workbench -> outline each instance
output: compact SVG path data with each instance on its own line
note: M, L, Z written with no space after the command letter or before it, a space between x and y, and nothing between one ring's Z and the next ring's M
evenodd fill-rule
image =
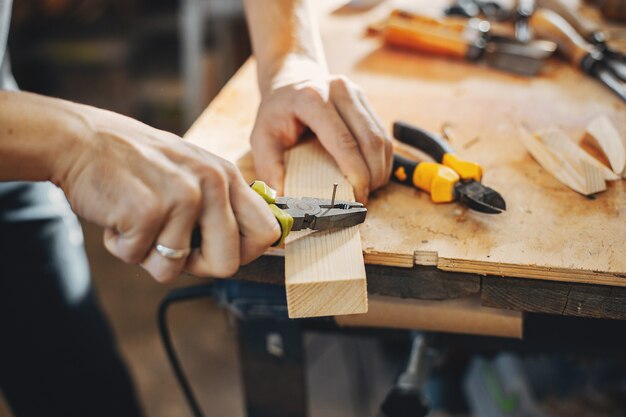
M395 328L513 338L536 336L569 343L564 333L569 326L574 334L598 328L590 318L626 320L626 181L610 182L608 189L591 200L575 193L545 172L531 157L518 139L520 126L534 131L556 125L575 138L581 137L589 120L600 114L608 115L626 138L626 106L600 84L555 58L548 61L538 77L524 78L473 64L389 48L377 37L366 36L366 27L390 13L389 1L366 11L354 11L343 6L340 0L315 1L330 71L348 76L363 89L389 132L394 121L402 120L436 132L447 124L456 133L450 141L462 156L484 165L484 183L502 193L509 209L502 215L487 215L469 211L456 204L434 205L427 194L392 183L370 196L367 221L360 227L370 301L368 314L337 317L335 323L345 330L360 326L381 329ZM302 360L298 321L274 322L263 320L253 323L241 321L239 336L249 415L259 416L272 407L271 395L281 391L297 409L273 411L274 415L306 415L306 394L296 381L304 381L304 373L292 364ZM235 163L249 182L256 178L248 143L260 98L253 59L243 66L189 130L186 139ZM240 269L234 279L284 285L284 259L280 250L274 250ZM279 367L264 343L264 336L273 332L283 335L286 350L291 353ZM424 13L440 12L443 2L426 0ZM284 381L269 388L256 370ZM616 329L611 327L605 340L598 334L589 337L602 345ZM542 331L523 323L550 323ZM626 323L609 320L610 326ZM558 320L562 317L583 318Z
M612 118L622 135L626 135L626 106L598 83L557 59L549 60L539 77L520 77L481 66L384 47L380 38L366 36L366 26L389 13L389 2L359 13L343 7L341 1L316 2L330 71L345 74L362 87L386 127L390 129L393 122L400 119L436 132L445 124L454 128L453 144L464 157L482 164L485 171L484 182L504 195L509 209L502 215L486 215L466 210L455 204L434 205L427 194L392 183L373 194L368 205L368 218L361 230L369 293L402 298L442 300L477 294L483 306L571 316L622 319L626 316L626 181L611 182L608 190L591 200L576 194L548 174L531 158L517 138L520 126L533 130L557 125L574 137L581 137L589 120L602 113ZM260 99L256 82L255 66L252 60L244 65L186 134L187 139L237 164L247 179L254 179L253 161L249 152L249 138ZM235 277L279 284L285 275L280 251L264 256L240 270ZM426 2L425 14L440 9L438 2Z

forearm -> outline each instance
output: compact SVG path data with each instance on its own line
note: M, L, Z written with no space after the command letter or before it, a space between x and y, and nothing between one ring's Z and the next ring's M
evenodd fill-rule
M326 64L320 36L314 14L310 9L309 0L244 0L247 18L255 57L257 61L258 69L259 83L262 95L272 89L289 83L292 74L299 79L309 71L319 73L320 66L326 72Z
M78 144L83 141L87 131L87 122L80 112L81 106L66 101L23 92L12 92L0 91L0 181L18 180L35 181L60 181L71 164L67 159Z

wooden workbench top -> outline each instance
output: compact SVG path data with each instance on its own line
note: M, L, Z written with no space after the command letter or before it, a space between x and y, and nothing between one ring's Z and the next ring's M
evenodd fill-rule
M472 64L396 50L383 46L379 39L364 37L366 25L389 13L389 5L384 4L366 12L353 12L341 7L341 1L319 1L320 20L328 61L332 72L346 74L363 88L389 132L393 121L403 120L437 132L445 124L450 125L456 134L451 143L463 157L482 163L485 171L484 182L502 193L509 209L502 215L486 215L466 210L456 204L436 205L431 203L428 195L393 183L373 195L368 205L368 220L360 227L366 263L401 266L434 265L441 269L485 274L626 286L626 181L611 182L607 191L590 200L568 189L544 171L530 156L517 138L520 125L535 130L551 126L561 127L573 137L581 137L588 121L600 114L608 115L626 138L626 107L600 84L557 60L550 60L539 77L523 78ZM259 101L254 63L250 61L238 72L186 135L189 140L238 164L247 179L255 178L248 140Z

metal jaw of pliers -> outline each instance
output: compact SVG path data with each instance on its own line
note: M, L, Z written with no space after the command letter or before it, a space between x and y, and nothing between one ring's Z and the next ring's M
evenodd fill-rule
M367 209L360 203L347 201L337 200L320 199L307 197L302 198L282 197L277 197L275 201L276 206L293 217L294 221L291 231L296 231L305 229L320 230L324 230L354 226L364 222L367 214Z
M496 191L475 180L460 180L455 186L456 201L464 205L473 210L489 214L499 214L506 210L506 203L502 196Z

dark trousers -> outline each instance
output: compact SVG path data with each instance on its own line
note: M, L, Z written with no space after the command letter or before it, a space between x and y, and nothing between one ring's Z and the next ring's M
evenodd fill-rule
M81 228L59 189L48 183L0 183L0 387L15 417L42 417L46 416L81 417L136 417L141 415L129 376L115 345L114 339L90 286L89 270L83 246Z

